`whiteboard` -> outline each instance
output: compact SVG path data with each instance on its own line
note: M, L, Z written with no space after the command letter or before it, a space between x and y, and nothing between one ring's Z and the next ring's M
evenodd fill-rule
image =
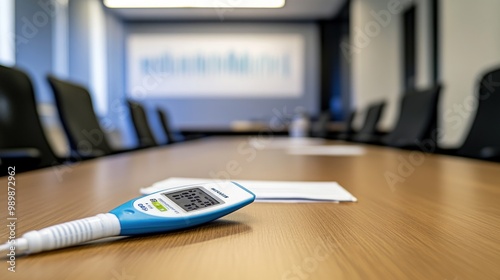
M127 39L127 90L130 96L137 98L157 97L230 98L295 98L301 96L304 92L305 66L305 44L303 34L293 33L268 34L262 33L185 34L159 33L131 33Z

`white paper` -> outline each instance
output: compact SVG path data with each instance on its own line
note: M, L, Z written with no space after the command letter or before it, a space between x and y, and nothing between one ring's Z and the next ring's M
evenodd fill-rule
M243 180L233 180L251 191L256 195L256 201L261 202L283 202L287 203L296 202L354 202L358 200L337 183L332 181L326 182L289 181L265 181ZM213 182L217 183L217 181L212 179L188 178L179 178L173 177L156 183L149 187L140 189L142 194L149 194L161 190L184 185L197 184L209 182Z
M340 156L357 156L365 154L365 148L359 146L341 145L328 146L311 146L293 147L287 149L287 153L293 155L307 155Z
M306 137L302 138L300 137L296 138L288 137L274 137L267 140L260 140L257 138L249 143L257 149L285 149L297 147L305 147L313 145L320 145L326 142L325 140L320 138L310 138Z

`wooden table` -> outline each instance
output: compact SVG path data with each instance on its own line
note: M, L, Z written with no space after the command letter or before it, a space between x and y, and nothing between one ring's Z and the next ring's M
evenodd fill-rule
M16 175L17 235L54 224L104 212L139 194L139 188L172 176L201 177L230 174L233 179L337 181L359 199L357 203L252 204L220 220L198 228L176 232L104 242L16 258L16 273L9 272L7 262L1 262L0 279L111 279L121 280L144 279L420 279L500 279L500 164L368 146L366 155L356 157L292 156L279 149L252 150L248 144L249 138L212 138L87 161L60 169L52 168ZM1 220L7 225L7 177L0 179ZM7 226L1 226L2 243L8 237ZM269 141L270 137L263 135L260 141Z

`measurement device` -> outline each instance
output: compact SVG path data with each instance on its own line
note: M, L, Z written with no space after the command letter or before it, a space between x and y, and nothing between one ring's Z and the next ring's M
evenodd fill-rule
M13 251L17 254L29 254L66 247L97 239L114 236L130 236L164 232L197 226L212 221L237 210L253 202L255 198L254 194L242 186L234 182L200 184L176 187L133 199L121 205L107 213L48 227L40 230L27 232L22 237L6 243L0 246L0 251L5 252Z

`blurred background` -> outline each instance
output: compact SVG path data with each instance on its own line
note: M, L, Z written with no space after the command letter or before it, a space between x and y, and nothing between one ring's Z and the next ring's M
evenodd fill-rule
M182 136L228 134L260 131L245 128L257 124L268 124L276 117L289 121L299 110L314 121L326 113L328 122L342 128L352 112L357 112L353 122L355 128L360 128L365 117L365 107L382 100L387 103L377 128L381 131L390 131L396 124L400 99L404 92L441 84L443 88L439 103L438 125L441 129L440 146L452 148L460 146L468 132L477 106L476 87L482 74L500 63L499 0L287 0L281 8L237 8L244 0L213 0L210 8L146 8L114 7L131 1L73 0L0 0L0 64L17 67L27 72L33 81L38 111L50 142L57 154L67 154L67 141L58 116L52 91L46 79L48 74L77 83L89 89L99 122L114 147L124 148L137 146L126 102L127 98L141 103L151 116L158 107L168 112L171 126ZM158 142L165 142L159 118L149 116L150 125Z

